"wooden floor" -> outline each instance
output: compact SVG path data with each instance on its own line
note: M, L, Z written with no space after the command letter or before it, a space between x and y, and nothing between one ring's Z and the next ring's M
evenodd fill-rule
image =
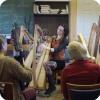
M50 97L44 95L44 92L46 91L41 91L38 93L37 94L37 100L62 100L64 98L62 93L61 92L61 85L56 85L56 89L50 96Z

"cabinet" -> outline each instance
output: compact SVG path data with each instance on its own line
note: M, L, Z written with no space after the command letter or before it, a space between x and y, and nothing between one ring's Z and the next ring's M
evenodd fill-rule
M41 0L42 1L37 0L33 2L33 29L35 25L36 24L40 25L41 28L47 28L50 32L50 36L55 35L56 35L57 28L60 23L64 23L68 25L69 27L69 2L71 2L66 0L62 1L59 1L55 0L57 1L49 0L51 1L47 0L48 1L44 0L45 1Z

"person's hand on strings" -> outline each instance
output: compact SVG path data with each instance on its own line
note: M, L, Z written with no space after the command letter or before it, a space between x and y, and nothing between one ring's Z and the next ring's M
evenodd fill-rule
M42 50L47 48L42 42L39 46L40 51L44 51Z
M50 52L54 52L54 48L52 48L45 46L42 42L39 46L40 51L43 51L43 49L46 49L50 51Z
M38 64L39 60L37 59L35 62L35 64Z
M28 49L29 48L30 50L33 46L33 41L29 41Z

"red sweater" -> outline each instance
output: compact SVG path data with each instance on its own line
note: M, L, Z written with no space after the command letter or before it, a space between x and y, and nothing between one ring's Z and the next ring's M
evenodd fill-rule
M67 100L68 98L67 90L67 86L66 83L76 84L83 85L88 85L93 84L100 83L100 69L99 65L93 63L88 60L81 60L79 61L75 61L71 64L64 68L62 72L62 91L65 99Z

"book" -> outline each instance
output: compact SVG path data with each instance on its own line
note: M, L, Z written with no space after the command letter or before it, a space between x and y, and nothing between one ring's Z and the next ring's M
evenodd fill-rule
M59 9L50 9L50 11L59 11Z
M60 14L67 14L67 10L66 9L62 9Z
M35 15L36 13L37 15L37 5L34 3L33 10Z
M50 7L50 5L39 5L42 7Z
M41 7L41 9L50 9L50 7Z
M33 0L36 2L37 1L41 1L39 2L44 1L63 1L61 2L66 1L72 1L70 0Z
M39 7L39 5L37 5L37 13L40 14Z
M66 11L68 15L69 12L68 5L66 5Z

